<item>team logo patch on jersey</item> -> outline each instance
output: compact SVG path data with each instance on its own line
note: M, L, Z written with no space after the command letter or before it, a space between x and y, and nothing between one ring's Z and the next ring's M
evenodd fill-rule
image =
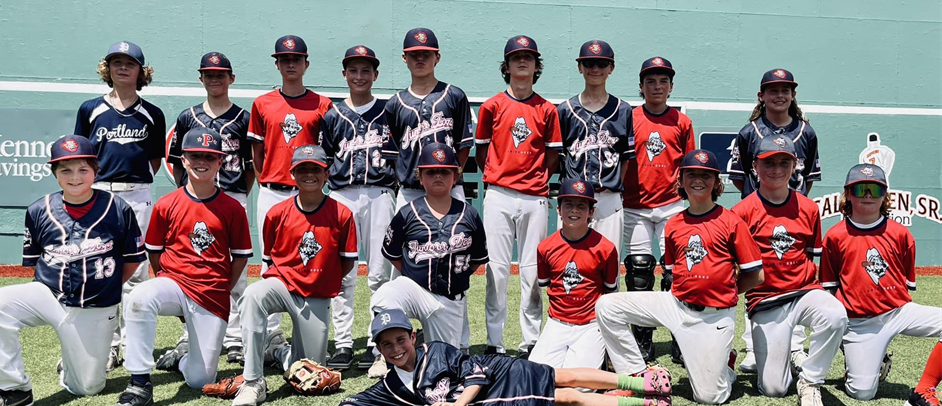
M876 285L880 285L880 280L886 273L888 269L888 265L882 257L879 251L875 248L871 248L867 250L866 257L866 261L863 261L861 264L868 273L871 279Z
M445 161L446 156L445 151L444 151L440 149L436 149L432 154L433 158L440 163L444 163Z
M688 245L684 249L688 271L692 271L693 266L698 264L709 254L703 245L701 236L697 234L689 236L688 241Z
M299 134L302 128L297 119L295 114L291 113L287 113L283 122L281 125L285 142L288 143Z
M652 60L652 64L658 66L662 66L663 64L663 59L659 57L657 57Z
M215 237L210 232L205 222L196 222L194 226L193 232L188 234L192 246L197 255L201 255L204 251L208 249L215 240Z
M526 37L521 37L516 40L516 41L518 44L524 47L528 47L530 42L528 38Z
M785 252L787 252L793 246L796 241L797 240L789 235L784 225L778 225L773 228L773 232L769 242L778 259L782 259Z
M868 177L873 177L874 173L873 169L869 167L865 167L860 170L860 173Z
M596 43L592 43L588 48L590 52L597 55L601 52L601 48L600 44Z
M448 400L448 396L450 389L450 378L445 377L438 382L434 388L427 388L425 391L425 396L426 400L429 404L433 404L441 402L445 402Z
M644 143L647 156L649 158L649 162L653 162L653 159L659 155L665 150L667 146L662 140L659 132L655 131L650 133L648 140Z
M563 286L566 292L566 294L570 294L571 290L579 285L585 278L579 273L577 265L574 261L569 261L566 265L566 267L562 275Z
M314 233L309 230L303 234L301 241L298 246L299 254L302 260L303 265L307 266L310 260L316 257L317 254L321 251L322 245L316 241Z
M219 57L217 57L219 56L214 54L209 57L209 62L215 65L218 65L220 62L221 61Z
M427 34L424 32L420 31L414 35L414 38L420 43L424 44L427 42L428 38Z
M78 149L78 143L74 140L71 139L64 141L61 145L62 148L67 151L71 153L75 153Z
M286 48L290 50L294 50L296 45L295 41L291 38L289 38L284 41L283 41L282 45Z
M362 46L357 46L359 47L355 48L355 52L360 55L366 55L367 53L367 52L366 48Z
M784 71L780 69L773 72L773 75L779 78L785 78L786 75Z
M516 148L519 148L519 145L525 141L533 132L528 128L525 117L517 117L511 130L512 137Z

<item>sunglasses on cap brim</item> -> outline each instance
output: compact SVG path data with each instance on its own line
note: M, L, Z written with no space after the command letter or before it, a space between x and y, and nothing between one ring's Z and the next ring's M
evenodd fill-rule
M866 196L868 192L872 198L881 198L887 193L887 187L879 183L865 182L853 184L847 187L848 194L854 197L859 198L867 197Z
M609 67L612 63L611 61L603 59L584 59L579 61L583 67L590 69L597 67L601 68L605 68Z

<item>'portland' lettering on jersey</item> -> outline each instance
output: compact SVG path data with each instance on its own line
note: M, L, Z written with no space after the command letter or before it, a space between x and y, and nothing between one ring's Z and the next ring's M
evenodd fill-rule
M134 129L129 129L126 124L120 124L115 128L108 129L104 127L100 127L96 130L95 135L97 138L97 142L101 142L104 140L110 142L116 142L123 145L134 142L145 140L149 134L146 128Z

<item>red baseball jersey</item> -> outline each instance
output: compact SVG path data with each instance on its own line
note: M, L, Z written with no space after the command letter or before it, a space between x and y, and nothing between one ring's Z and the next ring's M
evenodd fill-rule
M145 238L145 247L149 252L160 253L160 271L156 276L172 278L188 297L203 308L224 320L228 320L230 305L230 280L232 273L230 257L252 257L251 235L245 211L239 202L225 194L219 188L213 197L203 200L198 199L187 192L185 187L181 187L158 200L154 207Z
M525 100L514 99L505 91L494 96L483 103L479 110L475 140L476 144L488 146L487 158L483 174L483 182L508 188L530 195L547 196L549 175L545 163L546 149L561 151L563 146L557 108L551 103L535 93Z
M876 225L868 228L845 219L829 229L824 238L821 266L821 281L825 288L836 288L836 296L846 307L848 318L872 317L900 307L912 300L908 290L916 290L915 265L915 241L908 229L891 219L884 218Z
M686 210L669 219L665 227L665 267L673 272L673 282L671 290L679 300L693 304L721 308L736 306L738 299L735 265L739 265L741 273L755 272L762 269L761 253L744 222L734 213L717 204L712 210L702 215L692 215Z
M258 181L260 183L272 183L290 186L296 186L288 170L294 150L300 146L318 143L318 136L324 115L333 105L329 99L309 90L303 96L291 97L282 94L278 89L255 98L252 107L247 135L250 141L264 143L264 160Z
M586 236L577 241L569 241L558 231L541 241L538 247L537 265L539 286L546 287L549 300L549 316L566 323L584 325L596 319L595 303L602 294L617 290L617 280L619 269L619 261L616 249L612 243L596 231L590 229Z
M692 122L686 115L674 108L669 108L661 115L650 114L642 105L633 109L633 120L635 139L636 158L627 162L627 170L624 181L623 208L645 209L658 207L678 201L681 197L674 191L674 185L679 175L680 162L687 152L696 149Z
M321 297L328 298L337 296L341 288L341 282L346 270L341 268L341 260L354 261L358 260L356 230L352 212L344 205L331 198L325 198L320 207L310 212L301 211L295 197L278 203L267 213L263 228L264 238L263 258L270 266L263 276L267 278L274 277L282 281L290 292L306 297Z
M747 308L750 312L758 303L764 301L769 304L777 300L788 300L803 291L823 288L817 280L817 268L812 259L815 255L820 257L822 248L820 217L817 204L803 195L790 191L786 201L780 204L774 204L765 199L756 191L730 209L744 221L762 254L762 266L764 274L764 282L746 293Z

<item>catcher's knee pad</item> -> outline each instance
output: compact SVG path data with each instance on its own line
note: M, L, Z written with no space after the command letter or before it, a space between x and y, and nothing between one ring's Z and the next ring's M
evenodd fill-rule
M637 254L635 255L628 255L624 260L624 264L626 268L626 274L625 278L627 291L652 291L654 286L655 280L654 272L657 260L653 255L647 254Z

